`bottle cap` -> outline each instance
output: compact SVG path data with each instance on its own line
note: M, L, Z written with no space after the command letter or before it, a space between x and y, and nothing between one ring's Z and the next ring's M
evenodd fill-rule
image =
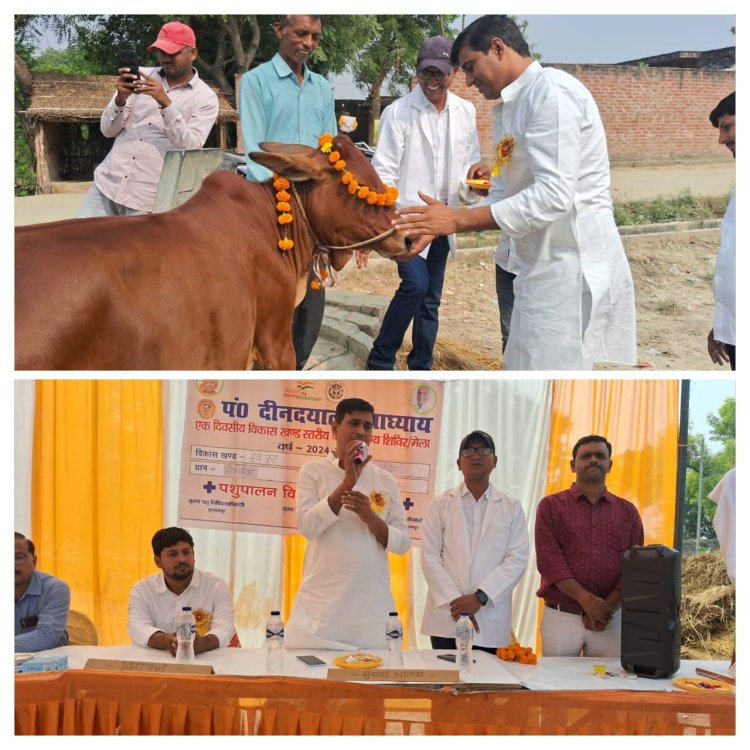
M185 611L192 611L192 607L190 606L183 606L182 609L183 613Z
M276 610L272 610L270 614L273 616L276 615L276 616L280 615L280 611Z
M394 617L398 616L398 612L394 611L388 613L390 617Z

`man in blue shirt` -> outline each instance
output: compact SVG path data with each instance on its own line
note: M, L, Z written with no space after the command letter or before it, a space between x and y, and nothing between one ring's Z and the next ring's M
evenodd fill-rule
M273 29L279 43L279 51L273 58L243 75L239 90L239 112L244 154L261 150L259 144L264 141L296 143L317 147L319 137L325 133L336 134L335 103L330 85L324 77L310 71L306 64L319 43L321 34L321 16L283 15L274 22ZM303 369L318 336L322 322L325 303L325 289L313 290L308 283L306 296L295 311L293 322L293 338L298 370ZM248 179L259 182L269 180L272 172L247 158Z
M15 532L15 652L36 652L67 645L69 641L66 629L70 603L70 588L64 581L36 570L37 559L33 542L20 533Z

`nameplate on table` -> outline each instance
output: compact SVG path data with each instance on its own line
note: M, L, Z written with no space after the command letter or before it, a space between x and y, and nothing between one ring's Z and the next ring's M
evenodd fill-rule
M171 662L172 663L129 660L89 658L83 669L98 671L131 672L165 674L205 675L214 674L214 668L209 664L191 664Z
M329 667L327 675L328 680L347 681L356 681L420 683L455 683L460 681L460 674L458 669L416 669L406 668L366 669L356 669Z

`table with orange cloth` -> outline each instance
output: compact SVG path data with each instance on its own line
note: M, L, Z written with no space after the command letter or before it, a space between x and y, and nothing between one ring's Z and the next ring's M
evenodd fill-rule
M285 651L284 676L265 675L263 649L223 649L200 655L195 662L212 664L218 674L205 676L81 670L88 657L166 662L165 653L130 647L64 647L44 654L68 654L70 670L15 676L15 730L17 735L198 734L369 734L487 734L586 735L590 734L661 735L731 735L735 733L735 694L700 694L674 689L671 680L625 679L617 661L602 661L614 677L593 677L593 659L540 659L538 666L508 665L482 652L475 652L476 664L465 682L435 685L340 682L326 679L326 667L305 667L295 657L298 652ZM405 651L405 666L434 664L435 668L451 667L436 659L437 651ZM683 662L678 675L694 676L697 665L725 672L723 662ZM330 664L334 652L312 651L316 654ZM536 685L538 689L522 689L524 684Z

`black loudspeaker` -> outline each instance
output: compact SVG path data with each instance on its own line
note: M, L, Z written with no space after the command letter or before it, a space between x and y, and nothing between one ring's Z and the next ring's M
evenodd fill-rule
M658 679L671 677L680 667L680 617L681 583L681 556L679 552L663 545L633 546L624 554L622 578L622 608L621 663L624 669L639 676Z

